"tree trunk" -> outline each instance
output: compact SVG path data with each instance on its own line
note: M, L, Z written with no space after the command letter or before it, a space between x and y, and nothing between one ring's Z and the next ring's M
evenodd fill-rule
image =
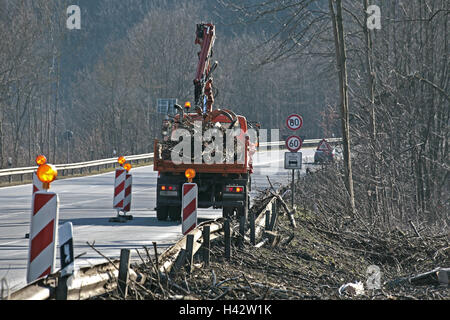
M378 204L378 195L377 180L379 179L377 163L378 163L377 154L376 124L375 101L374 91L375 89L375 71L373 67L372 55L373 53L373 44L371 35L367 27L367 24L363 23L363 28L365 37L366 47L365 53L367 74L367 86L370 103L369 110L369 128L370 136L369 134L371 160L370 163L370 172L371 176L368 188L369 206L369 212L372 222L377 216L379 211ZM367 10L368 6L368 0L363 0L363 5L365 13L365 22L368 18Z
M342 5L341 0L336 0L336 15L334 12L333 1L329 0L330 13L332 18L332 23L333 27L336 51L336 56L339 78L339 86L341 110L341 119L343 142L343 150L345 174L345 182L348 194L350 208L353 216L355 213L355 204L353 184L351 160L350 141L349 110L348 112L348 88L346 62L346 55L345 42L342 18Z

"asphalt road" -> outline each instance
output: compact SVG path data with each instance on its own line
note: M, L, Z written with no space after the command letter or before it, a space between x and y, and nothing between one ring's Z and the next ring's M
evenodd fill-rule
M125 223L111 223L108 219L117 215L112 208L112 202L114 178L113 172L77 178L58 180L52 183L51 190L59 195L59 225L71 220L74 227L74 256L86 253L76 260L76 267L102 263L106 260L89 247L86 242L92 243L102 254L114 260L119 257L121 248L140 249L144 246L151 247L153 241L157 242L159 250L163 250L181 238L181 225L174 222L161 222L156 219L156 182L157 172L153 171L153 165L132 169L133 180L132 204L130 214L135 218ZM32 185L28 184L17 186L0 188L0 279L6 278L10 293L26 285L26 274L29 240L24 237L29 231ZM287 183L292 171L284 169L284 150L259 152L254 162L255 171L252 177L252 195L268 186L267 175L274 184ZM215 218L221 216L221 210L199 209L198 218ZM302 149L304 162L311 162L314 153L314 149ZM138 259L137 253L133 251L132 260ZM59 253L55 267L59 270Z

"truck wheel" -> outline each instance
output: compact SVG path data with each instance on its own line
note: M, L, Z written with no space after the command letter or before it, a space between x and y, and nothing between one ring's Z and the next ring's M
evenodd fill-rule
M223 218L231 218L233 216L234 212L234 208L232 207L223 207Z
M156 211L157 211L157 218L159 221L163 221L167 220L168 216L168 211L169 207L165 206L160 206L162 207L158 207Z
M181 207L177 206L173 207L169 207L168 213L170 220L175 221L181 221Z

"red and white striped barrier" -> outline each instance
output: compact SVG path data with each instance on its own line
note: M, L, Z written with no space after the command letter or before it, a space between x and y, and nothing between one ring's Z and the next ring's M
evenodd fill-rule
M30 282L47 275L54 271L56 252L56 237L59 213L59 201L56 193L43 191L38 191L33 194L29 242L28 264L27 273L27 281Z
M40 181L36 173L37 172L33 172L32 181L32 194L33 194L38 191L44 191L43 184L44 183Z
M115 174L114 194L113 203L113 208L118 210L118 211L122 210L124 205L125 187L125 183L127 171L123 168L121 167L116 169Z
M35 193L39 191L44 191L43 184L39 179L36 172L33 172L32 177L32 195ZM29 238L29 233L26 233L25 236L25 238Z
M184 236L197 226L197 218L198 196L198 188L196 183L184 183L182 189L182 232Z
M131 207L132 193L132 174L128 173L126 174L125 187L124 199L123 208L122 212L129 212Z

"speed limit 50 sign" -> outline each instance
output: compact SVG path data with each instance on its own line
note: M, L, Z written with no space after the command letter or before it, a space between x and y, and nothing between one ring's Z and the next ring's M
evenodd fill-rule
M292 114L290 115L289 115L286 121L286 124L289 129L295 131L301 128L303 123L303 120L301 116L297 114Z
M289 151L293 152L297 152L302 146L302 141L300 137L294 135L287 138L285 144L286 142L286 147Z

